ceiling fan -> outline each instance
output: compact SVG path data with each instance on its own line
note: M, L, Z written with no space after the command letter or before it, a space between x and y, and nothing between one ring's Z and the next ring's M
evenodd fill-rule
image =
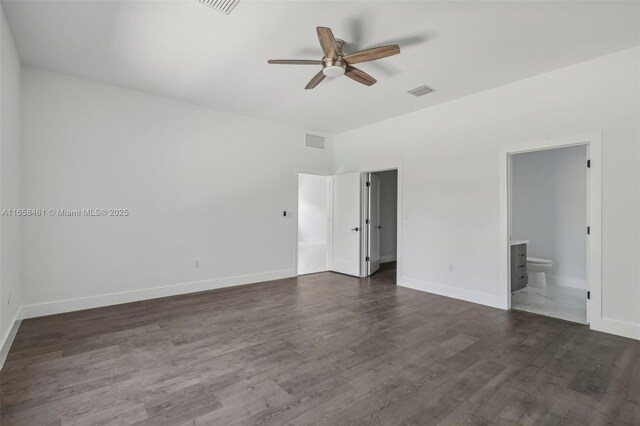
M322 60L268 60L269 64L317 65L321 65L322 69L310 81L304 89L313 89L327 77L336 77L344 75L364 85L370 86L376 83L376 79L365 72L351 65L371 61L395 55L400 53L400 49L398 45L391 45L372 48L348 54L341 52L345 41L335 38L330 28L322 27L317 27L317 34L324 56Z

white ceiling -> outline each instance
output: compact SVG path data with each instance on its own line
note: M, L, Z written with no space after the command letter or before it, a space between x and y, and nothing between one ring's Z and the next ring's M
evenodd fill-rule
M337 133L455 99L639 44L639 2L424 2L376 1L337 2L323 1L277 2L242 0L231 16L224 15L193 0L174 1L2 1L22 59L25 64L191 102L241 114L265 118L321 132ZM320 67L267 65L267 59L303 58L322 59L314 27L330 26L337 37L346 40L345 52L397 42L403 52L397 56L357 66L379 79L377 84L369 88L344 77L325 81L311 92L303 88ZM425 83L438 91L419 99L405 92Z

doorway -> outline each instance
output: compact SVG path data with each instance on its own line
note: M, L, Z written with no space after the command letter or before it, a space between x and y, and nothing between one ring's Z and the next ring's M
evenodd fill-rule
M583 170L586 175L586 220L587 224L586 237L586 321L592 329L606 331L610 323L603 317L602 306L602 153L602 134L597 132L547 139L501 146L499 153L499 264L499 294L500 306L506 309L512 309L511 290L512 269L517 266L513 264L511 245L512 240L511 215L511 186L512 156L516 154L582 145L586 146L587 160Z
M298 275L303 275L327 271L328 235L328 177L317 175L298 173L298 221L297 244L298 255L297 270Z
M587 324L587 201L588 145L582 144L510 154L510 165L509 198L511 270L510 278L511 308L580 323Z
M365 246L364 263L366 276L371 276L377 273L383 273L395 276L397 253L398 170L393 170L366 173L365 180L365 216L364 220L365 234Z
M389 280L396 284L399 274L400 246L399 242L401 221L398 220L401 202L401 173L399 168L347 173L328 177L328 270L357 277L373 276L378 280Z

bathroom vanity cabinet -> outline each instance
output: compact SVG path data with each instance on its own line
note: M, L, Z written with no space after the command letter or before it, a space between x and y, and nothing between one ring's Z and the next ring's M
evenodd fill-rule
M526 264L527 258L527 243L511 244L511 292L514 292L527 286L528 281Z

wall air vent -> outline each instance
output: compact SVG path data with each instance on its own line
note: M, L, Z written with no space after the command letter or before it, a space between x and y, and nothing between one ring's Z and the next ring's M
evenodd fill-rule
M240 0L196 0L210 7L228 15L232 12L235 7L236 7Z
M306 134L306 146L308 147L312 147L322 149L324 149L325 139L324 137L310 134Z
M435 89L425 85L421 86L413 89L407 92L408 93L414 96L418 97L431 93L435 91Z

